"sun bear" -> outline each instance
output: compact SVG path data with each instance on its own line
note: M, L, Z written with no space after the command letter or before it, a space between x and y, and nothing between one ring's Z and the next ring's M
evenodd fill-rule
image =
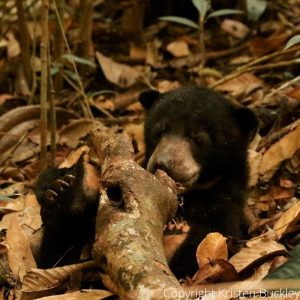
M248 145L257 128L258 122L255 114L250 109L237 105L213 90L203 87L187 87L163 93L153 90L142 92L139 99L146 111L145 128L145 164L151 173L160 168L176 181L185 187L186 191L181 197L181 204L178 209L177 218L182 219L188 224L190 229L183 243L172 255L169 262L171 269L178 278L183 278L188 275L193 275L197 270L195 251L200 241L210 232L219 232L225 235L237 237L241 236L241 229L244 224L243 210L247 188L248 174L247 151ZM86 166L82 159L71 168L51 169L41 174L36 185L36 192L41 208L41 215L44 225L44 233L38 266L43 268L52 267L56 262L60 265L76 262L83 246L93 234L99 196L97 185L90 186L85 180Z
M139 99L146 112L146 116L144 128L146 154L145 162L148 170L153 173L158 169L162 169L171 177L186 188L186 192L182 195L182 202L178 210L177 217L183 219L189 225L190 229L183 243L175 252L169 261L171 269L178 278L183 278L187 275L193 275L197 270L195 251L200 241L210 232L219 232L227 236L241 237L241 228L245 223L243 211L247 187L248 175L247 150L248 145L256 130L258 122L255 114L250 109L235 104L220 94L208 88L202 87L187 87L160 94L157 90L149 90L142 93Z

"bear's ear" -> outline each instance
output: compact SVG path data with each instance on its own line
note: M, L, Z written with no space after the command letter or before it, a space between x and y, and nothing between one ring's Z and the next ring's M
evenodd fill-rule
M251 109L244 107L237 107L234 112L235 119L236 119L242 131L249 136L251 140L254 136L257 130L258 126L258 120L256 115Z
M159 98L162 94L158 91L156 90L150 89L142 92L139 96L139 101L142 105L145 110L149 110L152 106Z

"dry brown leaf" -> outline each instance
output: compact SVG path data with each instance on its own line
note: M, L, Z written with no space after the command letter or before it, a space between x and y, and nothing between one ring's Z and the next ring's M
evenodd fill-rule
M250 51L257 57L259 57L269 53L277 50L284 45L284 44L288 39L291 35L291 31L285 31L284 33L272 36L268 38L255 37L251 39L249 43Z
M256 289L258 294L260 292L257 286L262 280L265 276L267 276L270 271L273 261L274 260L271 260L264 263L256 269L253 275L245 280L241 282L232 284L228 289L229 291L233 290L239 292L239 293L243 292L245 294L248 292L253 294L253 293Z
M253 296L253 293L257 291L259 295L259 288L263 288L266 287L260 284L262 280L269 272L273 261L268 261L262 265L257 268L252 276L243 281L239 281L224 283L206 283L198 285L188 286L190 287L184 287L186 291L192 293L192 292L196 295L203 295L202 300L230 300L238 298L239 299L245 299L240 297L243 295Z
M42 269L35 269L33 268L28 271L25 276L21 288L23 297L32 297L32 299L49 295L54 294L71 275L81 271L86 270L93 268L98 265L93 261L89 261L87 262L49 269L44 270Z
M162 65L162 56L159 51L160 47L161 47L162 43L159 39L156 38L152 41L147 43L147 47L146 64L147 64L154 67L161 67Z
M172 42L167 45L166 50L170 53L175 57L184 57L190 55L190 53L188 45L184 40L178 40L173 42Z
M200 268L214 260L219 259L227 260L228 258L228 251L226 242L227 238L226 238L222 235L219 233L215 232L207 235L201 242L198 247L196 252L196 256L199 267Z
M24 197L20 196L10 201L0 201L1 213L2 214L8 213L14 211L21 211L24 207ZM25 190L25 188L24 183L16 183L18 184L13 184L8 186L8 187L1 189L1 195L6 196L4 195L17 194L22 194ZM0 223L0 230L3 229L1 226L3 219L2 219Z
M283 188L279 186L272 186L268 193L259 198L259 201L262 202L267 202L283 200L287 201L294 196L295 192L293 189L289 189Z
M262 176L263 181L269 181L272 177L278 168L281 162L292 157L292 156L300 147L300 120L295 121L295 122L288 126L290 128L290 132L285 135L277 142L272 145L268 150L263 153L263 155L260 167L260 171L259 171Z
M293 229L294 225L300 221L300 201L298 201L284 213L281 217L275 224L273 229L277 232L278 239L280 239L285 235L293 231Z
M144 140L144 127L142 123L139 124L129 123L123 127L125 132L137 142L138 149L139 151L143 151L145 149Z
M249 29L246 25L236 20L229 19L225 19L222 23L220 28L234 37L240 39L244 39L248 34L250 30Z
M211 262L211 263L204 266L197 272L193 278L192 283L193 284L199 284L205 281L216 282L214 281L221 282L235 281L239 279L237 273L235 269L229 262L222 259L217 259Z
M180 87L180 83L178 81L174 81L162 80L157 83L157 89L162 93L164 93L174 89L176 89Z
M73 149L59 166L59 168L69 168L73 166L79 159L82 155L85 155L89 153L90 151L90 150L89 146L85 145L84 145L74 150Z
M230 258L229 262L234 266L238 273L242 272L249 268L256 263L262 260L267 259L271 256L276 255L282 255L287 253L285 247L281 244L277 242L270 240L259 240L257 243L253 244L251 248L246 247L241 249L242 250Z
M94 120L95 121L88 119L78 119L80 120L76 120L72 121L61 129L60 134L60 144L65 144L71 148L71 149L75 149L78 145L79 144L81 139L85 137L90 133L92 129L96 128L104 128L104 126L101 122Z
M294 189L295 185L291 180L284 178L280 178L279 181L280 187L282 187L286 189Z
M85 289L78 291L61 295L58 295L40 298L39 298L35 300L41 299L46 300L98 300L105 299L108 297L113 295L111 292L104 290L88 289Z
M15 38L14 34L12 32L8 32L6 36L8 41L7 50L7 52L8 58L12 58L18 56L21 52L20 44L19 43Z
M15 99L15 97L9 94L1 94L0 97L0 105L3 105L6 101L11 99Z
M264 241L270 240L275 241L277 240L277 236L276 231L268 227L266 232L265 232L258 236L251 239L246 242L246 246L250 248L254 246L259 242Z
M116 62L97 51L96 53L96 57L98 61L107 80L121 87L126 88L124 87L129 87L135 84L137 80L140 75L139 72L132 68L124 64L121 64Z
M136 60L143 60L143 62L146 58L146 49L143 47L139 45L132 43L130 43L130 51L129 55L131 59Z
M271 226L279 219L282 214L281 211L271 218L261 219L259 219L255 222L249 227L248 232L251 233L259 229L263 230L262 229L266 228L266 225Z
M233 96L235 97L240 96L245 96L252 92L254 90L258 88L263 86L263 81L261 80L251 73L244 73L244 74L225 82L217 87L217 90L228 92Z
M2 137L0 147L0 154L1 152L4 158L6 155L5 151L6 152L7 150L10 154L12 148L19 142L21 137L22 137L34 129L38 127L39 121L37 120L29 120L21 123L13 127L13 128L6 132L6 134ZM24 152L24 149L22 149L22 152Z
M10 268L11 268L12 272L22 280L28 269L37 267L31 250L29 241L23 229L20 225L19 219L16 213L12 213L10 225L8 228L6 236L8 247L9 245L9 251L7 255Z
M237 56L239 57L234 57L230 59L229 64L235 65L236 63L237 65L249 63L252 59L250 56Z
M290 91L285 94L288 96L294 98L298 100L300 100L300 85L299 85L295 87Z

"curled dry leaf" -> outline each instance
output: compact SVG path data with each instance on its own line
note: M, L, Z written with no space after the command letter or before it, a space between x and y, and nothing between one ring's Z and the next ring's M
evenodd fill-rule
M292 157L292 156L300 147L300 120L295 121L295 122L288 126L291 130L285 135L277 142L272 145L263 155L259 171L262 176L263 181L268 181L274 174L278 168L281 162Z
M139 72L132 68L124 64L121 64L114 61L108 57L105 56L99 52L96 52L96 57L98 61L107 80L119 86L124 88L129 87L135 84L137 80L137 79L140 75Z
M277 242L270 240L260 240L260 241L252 245L252 247L247 247L240 249L242 250L230 258L229 262L234 266L238 273L244 271L260 261L265 260L270 258L270 256L281 255L286 254L287 252L284 246Z
M298 201L284 213L281 217L275 224L273 229L277 232L278 239L280 239L287 234L293 231L294 227L294 225L300 221L300 201Z
M0 133L1 133L0 137L19 124L26 121L31 120L39 120L40 116L40 109L39 105L28 105L26 106L18 107L14 109L10 110L6 113L0 116ZM57 125L60 126L66 123L71 119L77 119L78 117L73 113L66 109L61 108L57 107L56 110Z
M215 232L207 235L201 242L198 247L196 252L196 256L199 267L200 268L214 260L219 259L227 260L228 258L228 251L226 242L227 238L226 238L222 235L219 233Z
M42 297L47 295L52 294L59 289L66 280L68 280L71 275L81 271L90 269L95 267L98 265L93 261L89 261L83 263L70 265L66 266L43 270L44 269L32 269L27 272L24 278L22 285L22 295L24 298L27 297L33 299L33 298Z

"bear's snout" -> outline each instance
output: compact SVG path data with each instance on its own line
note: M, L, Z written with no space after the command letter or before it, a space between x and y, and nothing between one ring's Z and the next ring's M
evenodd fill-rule
M194 159L189 141L182 136L172 135L168 135L163 137L157 145L148 162L147 166L147 170L153 173L158 169L165 171L171 178L180 183L187 188L192 187L196 182L198 180L201 169L201 167L198 162Z

